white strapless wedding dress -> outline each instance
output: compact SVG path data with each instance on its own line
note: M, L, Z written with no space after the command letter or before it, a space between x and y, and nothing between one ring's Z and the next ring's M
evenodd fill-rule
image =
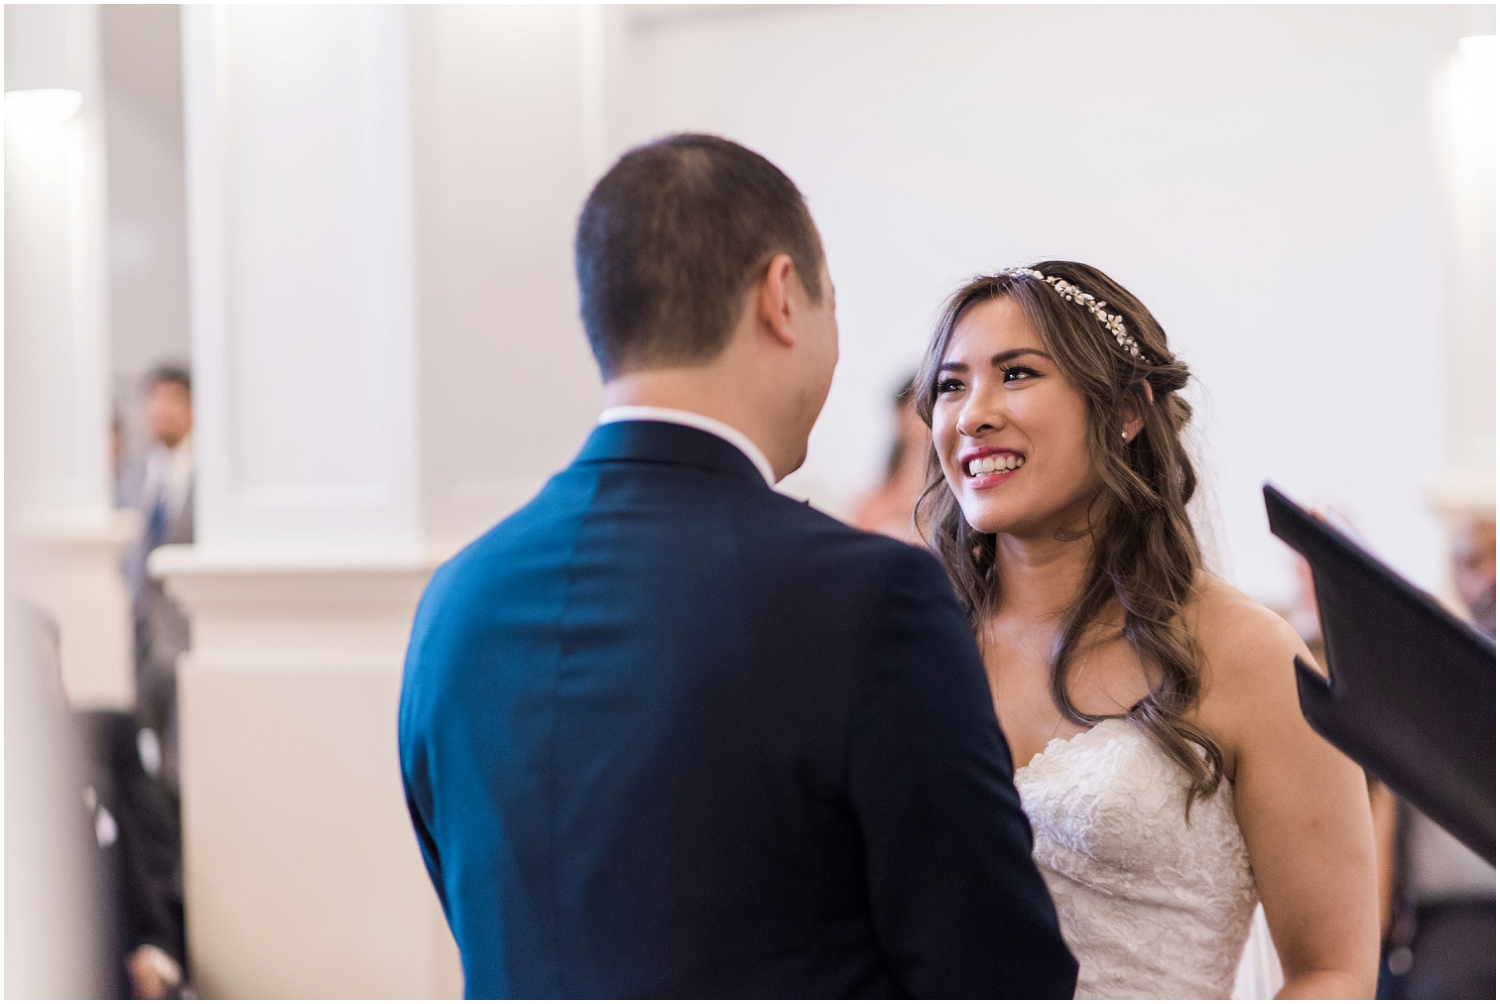
M1124 720L1109 719L1071 740L1054 740L1015 774L1015 783L1034 831L1034 858L1052 893L1064 937L1079 963L1077 998L1230 998L1257 906L1257 893L1243 836L1234 814L1232 788L1226 780L1211 798L1195 801L1189 826L1184 814L1187 775L1142 732Z

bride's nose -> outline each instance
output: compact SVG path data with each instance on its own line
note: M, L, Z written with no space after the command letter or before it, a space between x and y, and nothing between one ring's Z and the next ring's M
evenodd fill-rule
M975 438L1003 427L1005 420L1002 407L991 399L989 395L977 393L971 395L964 403L959 413L957 427L961 435L970 438Z

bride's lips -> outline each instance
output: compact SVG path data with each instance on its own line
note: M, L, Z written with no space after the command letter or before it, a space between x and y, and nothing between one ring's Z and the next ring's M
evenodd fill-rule
M1017 474L1025 463L1025 455L1019 451L996 447L980 447L963 453L959 459L966 486L971 489L980 490L997 486L1009 480ZM981 467L994 467L994 470L982 470L971 473L973 466L981 462Z

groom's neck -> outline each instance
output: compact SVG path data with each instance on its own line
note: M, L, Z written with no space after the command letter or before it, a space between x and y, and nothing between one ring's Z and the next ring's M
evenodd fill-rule
M725 423L747 436L766 456L779 480L800 464L801 456L789 457L786 430L779 429L776 403L760 399L755 381L716 360L705 366L641 370L618 376L604 386L604 407L641 406L665 408L695 413Z

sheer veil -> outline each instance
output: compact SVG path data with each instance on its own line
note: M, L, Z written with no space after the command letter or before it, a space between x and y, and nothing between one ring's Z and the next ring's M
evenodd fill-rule
M1233 996L1237 1000L1271 1000L1282 986L1284 981L1278 955L1272 942L1262 906L1257 905L1244 951L1237 972Z

